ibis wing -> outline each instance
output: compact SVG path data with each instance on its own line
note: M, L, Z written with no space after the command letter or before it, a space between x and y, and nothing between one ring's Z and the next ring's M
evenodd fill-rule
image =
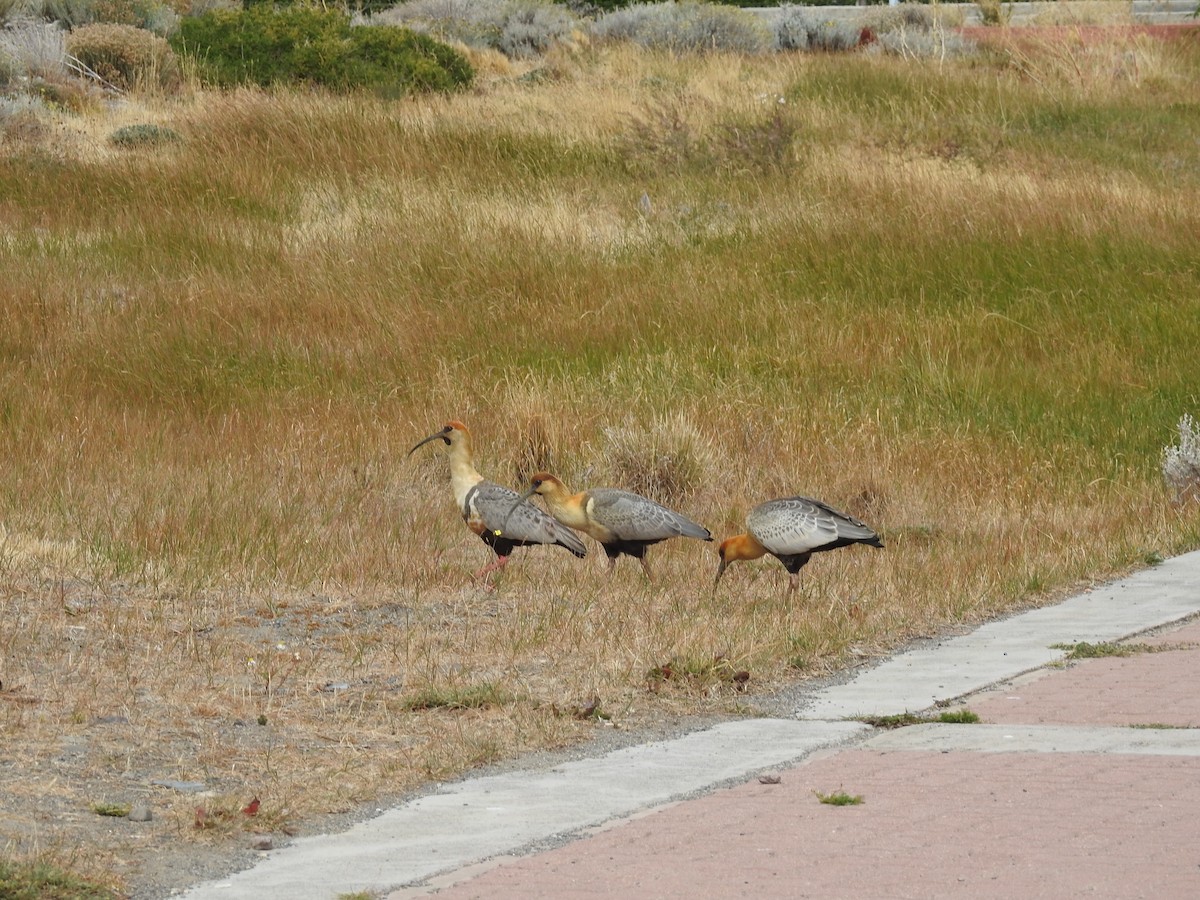
M705 540L712 539L709 531L697 523L641 495L613 488L600 488L589 491L587 501L589 514L622 541L656 541L679 536L693 537Z
M573 531L527 501L523 501L512 507L521 498L516 492L492 482L484 481L475 486L468 494L464 505L463 514L470 524L478 523L489 533L502 532L505 537L517 544L535 543L548 544L561 544L581 556L586 553L586 546Z
M747 517L747 526L756 539L772 553L781 556L809 552L834 544L877 541L878 537L873 530L857 519L840 512L817 500L798 496L769 501L753 508Z

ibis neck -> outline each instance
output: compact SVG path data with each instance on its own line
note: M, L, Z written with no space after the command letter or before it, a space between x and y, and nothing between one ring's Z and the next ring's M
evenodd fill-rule
M465 503L467 495L472 488L484 479L474 467L470 447L464 438L452 443L449 453L451 484L458 506L462 508Z
M573 495L563 486L555 486L554 488L541 494L552 516L565 525L578 529L582 528L588 521L586 506L587 496L585 491Z

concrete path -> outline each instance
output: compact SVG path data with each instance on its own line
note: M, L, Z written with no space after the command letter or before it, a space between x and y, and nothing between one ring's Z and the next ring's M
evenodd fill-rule
M1179 625L1146 641L1157 649L1051 667L1065 656L1051 644L1115 641L1200 614L1200 555L1197 551L1049 607L988 624L973 633L910 651L808 698L794 718L745 720L587 760L458 782L337 835L300 839L233 877L194 888L188 898L332 898L357 890L399 899L436 893L440 898L729 897L1200 897L1200 690L1200 622ZM980 715L983 725L926 724L881 731L845 717L965 707ZM832 806L816 797L841 792L864 798L859 805Z

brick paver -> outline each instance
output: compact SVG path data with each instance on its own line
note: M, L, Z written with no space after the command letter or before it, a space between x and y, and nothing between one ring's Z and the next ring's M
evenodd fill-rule
M1196 812L1200 799L1200 759L1189 758L1069 755L876 752L854 749L786 771L779 785L752 783L682 803L549 852L502 864L481 876L438 893L442 900L618 897L663 898L746 897L769 898L929 898L1200 897L1200 845ZM813 791L862 794L862 806L836 807L819 803Z
M667 807L534 856L498 861L481 873L436 892L442 900L526 898L912 898L1200 898L1200 757L1121 754L883 750L859 747L816 757L780 773L780 784L752 782ZM969 697L967 705L986 721L1007 724L1200 726L1200 646L1085 661ZM1200 621L1144 641L1172 645L1200 640ZM864 796L862 805L837 807L820 803L815 794L839 791Z

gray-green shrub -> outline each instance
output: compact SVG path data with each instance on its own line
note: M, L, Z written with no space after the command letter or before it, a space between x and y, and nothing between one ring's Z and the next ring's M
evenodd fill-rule
M782 51L799 51L803 50L833 52L852 50L862 43L863 29L858 24L838 19L822 18L818 12L798 6L784 6L770 19L773 36L772 48Z
M140 123L119 128L109 136L109 143L124 148L145 148L175 143L182 139L180 134L173 129L149 123Z
M60 75L63 71L66 36L64 31L54 23L36 22L26 22L0 30L0 51L10 59L16 74L36 76Z
M370 21L404 26L442 40L455 41L477 49L495 49L511 58L522 58L544 53L556 45L569 41L582 26L582 20L567 7L544 0L411 0L375 15Z
M1185 414L1178 423L1179 445L1164 448L1162 467L1164 478L1178 504L1189 500L1200 501L1200 429L1191 415Z
M771 48L773 39L769 25L757 14L732 7L693 2L638 4L604 14L597 18L590 28L591 35L600 40L628 40L643 46L675 52L728 51L746 53L761 53Z

